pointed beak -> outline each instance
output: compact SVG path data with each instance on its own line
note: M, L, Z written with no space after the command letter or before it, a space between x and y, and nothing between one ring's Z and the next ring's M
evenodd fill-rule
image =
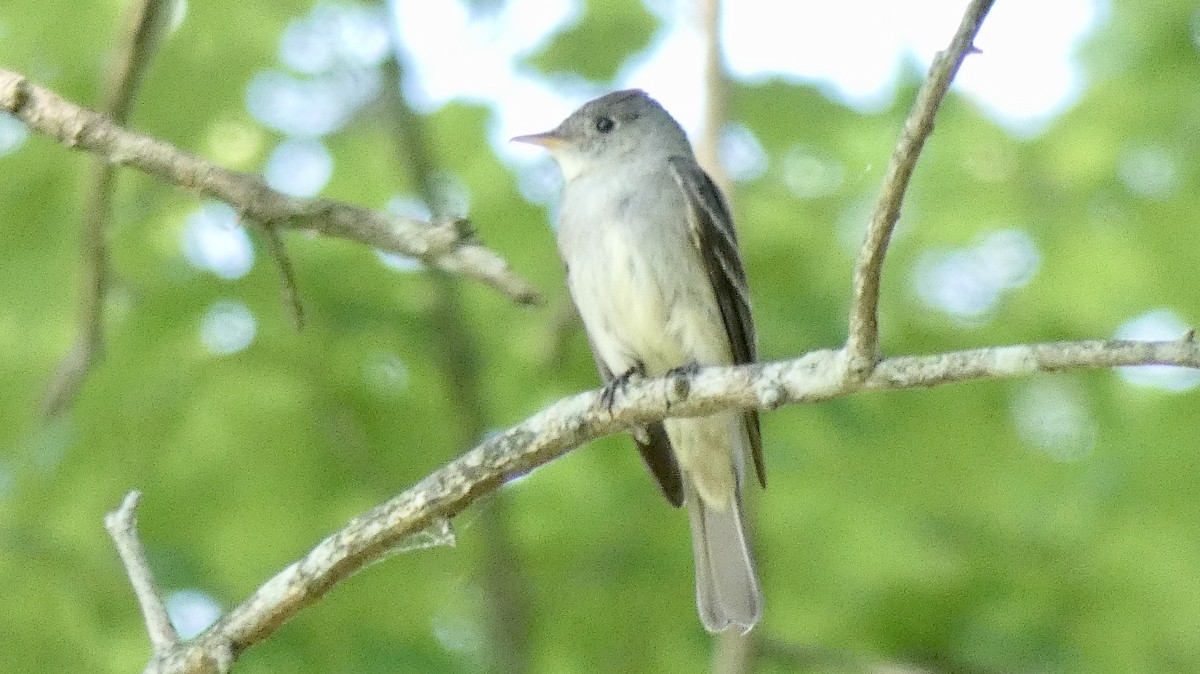
M549 150L554 150L562 147L566 144L566 140L555 130L545 132L518 136L510 138L510 142L517 142L537 145L545 148Z

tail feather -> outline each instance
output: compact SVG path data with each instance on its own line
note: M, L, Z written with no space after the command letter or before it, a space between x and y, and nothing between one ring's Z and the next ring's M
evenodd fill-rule
M759 621L762 611L762 596L743 525L740 499L733 499L729 508L723 511L710 507L703 502L694 488L688 488L687 507L689 513L696 570L696 598L701 621L708 631L717 633L735 624L746 633Z

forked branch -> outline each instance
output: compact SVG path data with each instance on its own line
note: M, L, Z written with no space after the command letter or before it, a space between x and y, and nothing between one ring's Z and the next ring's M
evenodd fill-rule
M860 381L868 377L880 357L878 325L878 307L883 263L890 239L900 215L901 206L919 155L934 126L934 120L953 79L966 56L974 50L973 42L994 0L974 0L967 9L950 46L935 58L902 130L901 136L893 153L854 268L848 340L846 346L848 357L848 376Z
M477 242L467 221L455 220L430 224L379 211L327 199L293 197L269 188L260 176L227 169L157 139L125 129L102 116L70 102L14 72L0 69L0 109L12 114L34 129L69 146L89 152L115 164L133 167L148 174L232 205L243 218L268 226L308 230L361 243L414 258L445 271L473 279L491 287L521 304L540 303L539 293L528 282L516 275L499 255Z

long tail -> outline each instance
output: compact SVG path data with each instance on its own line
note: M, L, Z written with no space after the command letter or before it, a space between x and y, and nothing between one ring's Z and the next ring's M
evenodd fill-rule
M744 529L740 497L733 499L730 507L723 511L710 507L703 502L695 488L689 484L687 490L687 509L689 513L696 571L696 593L698 610L702 623L709 632L718 632L735 625L746 633L759 621L762 611L762 595Z

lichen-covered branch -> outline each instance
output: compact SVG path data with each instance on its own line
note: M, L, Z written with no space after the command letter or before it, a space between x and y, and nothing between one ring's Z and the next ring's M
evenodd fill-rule
M1173 342L1092 341L1047 343L986 348L924 356L908 356L884 359L866 380L858 383L846 376L847 356L843 350L815 351L794 359L730 367L714 367L652 379L635 379L617 394L610 409L602 403L599 389L560 400L519 424L488 439L406 491L358 517L267 582L194 641L165 658L154 659L146 671L156 674L214 672L213 663L227 662L266 637L301 610L320 599L332 586L387 554L409 536L452 518L475 500L499 488L506 481L547 462L588 441L671 416L699 416L730 408L774 409L784 405L827 401L860 392L917 388L984 379L1009 378L1044 372L1152 364L1164 364L1200 368L1200 346L1188 336Z
M594 439L671 417L701 416L728 409L775 409L784 405L827 401L867 391L896 390L1081 369L1156 364L1200 368L1200 350L1191 333L1171 342L1083 341L992 347L925 356L879 357L877 315L881 266L918 153L932 129L933 117L992 2L973 1L951 46L935 63L911 113L885 179L883 191L856 266L849 339L844 349L815 351L793 359L682 372L655 379L635 379L619 390L609 406L596 390L562 399L504 432L490 437L409 489L356 518L272 578L193 641L156 651L145 671L154 674L226 672L246 649L263 640L350 575L405 545L406 539L430 528L445 527L458 513L505 482ZM31 84L18 75L0 70L0 106L68 145L83 147L118 164L128 164L229 202L250 219L276 226L306 228L418 257L441 269L478 278L521 300L534 297L532 289L510 273L498 257L468 240L457 223L430 226L327 200L294 199L268 189L258 177L228 171L149 138L127 132Z
M379 211L322 198L296 198L269 188L260 176L226 169L157 139L128 130L33 83L18 73L0 69L0 109L11 113L33 129L70 146L96 155L113 164L132 167L190 190L227 202L248 220L275 227L309 230L420 259L428 265L487 284L515 301L528 304L541 302L539 294L528 282L516 275L499 255L478 243L466 221L454 220L430 224Z
M892 233L899 218L901 206L920 152L933 130L935 116L963 60L974 49L973 42L994 0L972 0L949 47L935 58L906 121L900 138L889 163L863 243L855 263L847 348L849 359L848 375L861 381L869 376L880 356L878 325L878 305L883 262Z

